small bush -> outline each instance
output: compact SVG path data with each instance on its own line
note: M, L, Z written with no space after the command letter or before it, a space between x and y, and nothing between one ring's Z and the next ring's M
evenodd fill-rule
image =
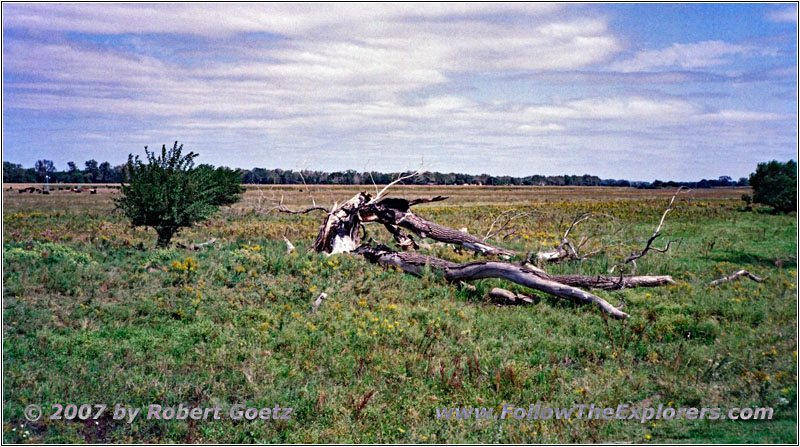
M241 178L239 172L226 168L214 168L208 165L194 166L194 160L198 154L191 152L182 156L183 145L178 146L177 140L172 148L168 150L164 144L160 157L145 148L147 163L143 163L138 156L129 155L127 166L128 184L121 184L122 197L116 200L117 208L122 210L135 226L146 226L154 228L158 234L157 247L167 247L173 237L182 227L189 227L196 222L204 220L217 211L220 206L233 204L239 200L245 189L240 186Z

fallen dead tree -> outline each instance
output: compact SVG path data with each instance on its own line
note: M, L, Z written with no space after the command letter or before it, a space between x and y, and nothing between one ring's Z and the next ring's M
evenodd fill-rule
M483 239L462 231L438 224L415 214L411 208L416 205L446 200L444 196L410 199L381 197L391 184L373 196L366 192L359 193L340 205L335 204L326 214L311 249L323 253L352 253L360 255L377 264L396 267L409 274L420 276L428 268L450 281L458 282L494 278L502 279L573 302L595 305L614 318L623 319L629 315L600 297L580 288L612 290L639 287L654 287L675 284L670 276L648 276L552 275L526 262L533 257L487 242L488 237L495 234L492 227ZM420 247L414 236L469 249L486 256L501 258L460 264L435 257L412 252ZM378 223L386 228L402 251L396 251L384 245L362 242L366 237L368 223ZM578 241L577 248L568 238L570 231L581 222L600 215L590 212L575 219L565 233L559 248L567 253L565 257L578 260L591 253L580 255L579 250L585 240ZM674 195L656 230L643 251L632 255L616 267L632 262L643 256L651 249L652 242L658 237L666 215L671 210L675 199ZM507 292L506 302L515 303L527 303L533 301L528 296ZM317 206L301 211L289 210L281 205L277 211L292 213L306 212L322 208ZM517 263L509 261L516 257L524 259Z
M463 264L455 263L431 256L405 252L398 252L382 245L373 246L368 244L362 244L353 251L363 256L371 262L399 268L405 272L420 277L427 268L441 274L448 280L453 282L492 278L506 279L517 284L575 302L596 305L614 318L623 319L629 316L603 299L576 287L612 289L627 287L653 286L674 284L671 278L665 276L657 277L642 277L614 278L598 276L580 275L553 276L516 264L504 261L477 261Z
M421 276L426 268L441 274L449 281L467 281L479 279L496 278L505 279L518 284L556 296L580 303L593 303L615 318L623 319L629 316L603 299L583 290L567 285L556 282L549 277L538 272L512 263L501 261L477 261L463 264L455 263L431 256L412 253L391 251L387 246L362 244L354 252L361 255L371 262L401 268L404 272L417 276Z

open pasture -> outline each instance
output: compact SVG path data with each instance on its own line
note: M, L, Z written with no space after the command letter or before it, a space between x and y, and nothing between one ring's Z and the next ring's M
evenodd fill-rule
M282 197L284 205L298 209L315 203L329 207L373 186L249 186L242 201L176 237L185 246L216 238L216 243L201 251L175 248L155 250L155 231L132 228L112 206L117 190L100 187L95 195L56 190L50 196L3 191L3 272L4 396L3 435L5 442L359 442L363 443L492 442L570 443L575 442L796 442L797 306L796 217L743 211L746 188L696 190L679 196L679 205L666 219L660 241L679 240L666 254L652 252L638 262L638 274L672 274L677 286L597 292L600 297L623 307L633 317L624 321L608 320L596 309L537 294L538 303L528 306L497 306L485 295L495 285L522 293L526 290L498 280L475 281L473 291L429 273L418 279L349 255L326 256L308 252L322 218L320 211L298 216L268 212ZM614 217L592 221L576 230L576 236L595 234L588 247L621 241L588 260L545 267L552 273L602 274L649 238L674 190L573 187L397 187L389 195L404 197L449 196L447 201L419 206L418 215L483 236L497 215L508 210L531 212L492 241L525 253L554 247L573 218L590 210ZM585 403L612 408L621 403L683 407L773 407L774 419L766 421L657 420L648 422L591 420L436 420L436 408L527 406L538 402L555 408ZM93 423L49 420L28 423L21 412L32 402L46 409L57 403L99 403L135 406L162 405L292 407L293 419L270 421L139 421L129 424L106 417ZM767 280L762 283L741 280L708 288L704 284L743 268ZM479 259L475 255L432 243L425 251L459 263ZM390 235L382 227L367 225L369 237L390 245ZM308 312L321 291L329 294L316 313ZM284 236L298 248L287 256Z

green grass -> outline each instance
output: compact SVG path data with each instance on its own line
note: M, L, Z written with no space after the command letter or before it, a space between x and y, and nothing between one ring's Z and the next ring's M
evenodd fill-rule
M253 191L248 201L180 234L183 243L219 239L210 249L197 252L175 248L154 251L155 231L129 228L122 217L109 211L109 199L70 205L70 196L6 197L3 236L3 354L4 380L3 439L7 442L284 442L288 443L569 442L634 442L797 443L797 358L796 217L736 211L742 203L727 196L686 198L666 220L662 240L681 240L666 254L650 253L638 265L638 274L671 274L679 283L671 287L596 292L633 316L624 322L608 320L596 309L544 296L535 306L498 308L485 297L494 285L524 291L499 280L478 281L474 292L430 274L418 279L346 254L329 257L307 252L322 216L261 215L252 212ZM601 274L649 237L666 203L662 191L657 200L629 189L618 197L597 196L517 201L507 206L491 205L492 188L472 189L471 200L419 208L420 214L444 224L483 235L493 216L511 207L539 213L515 223L510 237L496 243L525 252L551 247L574 215L591 210L613 214L618 222L594 221L575 234L620 227L619 240L640 239L583 262L547 267L553 273ZM504 404L563 406L585 403L611 407L644 401L676 407L774 407L772 421L632 421L436 420L435 407L500 407ZM137 421L131 425L106 417L95 423L40 420L25 422L23 408L39 403L48 415L51 404L98 403L145 407L151 404L213 406L293 407L292 421ZM763 284L742 280L707 289L703 284L742 268L768 279ZM476 256L433 245L432 254L463 263ZM321 291L329 293L318 312L310 313L311 304ZM384 229L368 226L371 237L389 242ZM285 255L284 234L298 247L295 254ZM301 203L307 193L297 191L286 203ZM456 189L442 188L425 193L453 193Z

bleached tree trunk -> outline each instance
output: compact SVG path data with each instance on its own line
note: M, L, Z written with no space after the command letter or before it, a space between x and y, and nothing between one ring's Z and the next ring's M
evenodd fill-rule
M629 316L603 299L586 291L555 281L548 276L515 264L501 261L479 261L461 264L450 262L435 257L424 255L391 251L386 247L374 247L363 244L355 251L372 262L398 267L407 273L420 277L426 268L443 274L445 278L451 281L466 281L479 279L496 278L505 279L523 286L542 291L548 294L580 303L596 305L605 312L617 319L623 319Z

